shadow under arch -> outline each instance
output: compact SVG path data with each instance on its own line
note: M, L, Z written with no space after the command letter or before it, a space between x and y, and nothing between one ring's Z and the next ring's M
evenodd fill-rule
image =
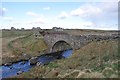
M70 44L63 40L59 40L61 41L57 41L52 47L52 52L63 51L68 49L72 49L72 46Z

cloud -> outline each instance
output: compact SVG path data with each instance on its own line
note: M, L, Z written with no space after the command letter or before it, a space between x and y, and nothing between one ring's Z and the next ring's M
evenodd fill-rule
M70 14L70 15L74 16L87 17L97 16L102 13L102 11L99 7L90 5L91 4L86 4L82 6L81 7L71 11Z
M80 16L82 18L91 18L89 19L94 18L98 18L105 17L110 16L108 17L112 16L117 15L118 11L118 3L114 2L108 2L110 3L106 2L102 3L101 1L101 3L91 4L93 3L90 4L86 3L88 4L84 4L78 8L71 11L70 14L72 16Z
M8 9L4 8L0 8L0 16L4 16L6 14L4 13L8 11Z
M8 9L4 8L1 9L4 11L8 11Z
M30 16L37 17L42 17L43 15L35 13L36 12L27 12L26 14Z
M33 20L30 20L25 23L29 24L45 24L45 22L43 18L43 15L32 12L27 12L27 15L35 17Z
M106 25L106 27L117 23L118 22L117 17L118 19L118 3L116 2L103 2L99 3L89 3L91 4L86 3L75 9L70 11L70 16L74 17L77 16L77 17L80 16L78 17L84 21L88 21L92 22L98 26L93 27L95 28L99 27L97 28L103 28L103 27L99 25L103 24L101 25Z
M50 7L44 7L43 10L50 10Z
M40 18L35 19L30 21L27 21L28 24L45 24L45 21L42 19Z
M13 17L3 17L3 20L10 21L14 20L13 19Z
M64 11L63 12L62 11L60 15L58 15L58 18L63 19L67 18L68 17L70 16Z

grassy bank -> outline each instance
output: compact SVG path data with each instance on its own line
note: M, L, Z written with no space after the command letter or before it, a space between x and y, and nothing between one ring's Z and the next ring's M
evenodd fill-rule
M38 39L35 39L34 35L32 34L33 35L28 35L23 38L21 38L11 42L10 45L11 43L11 48L15 48L13 50L13 54L22 54L20 53L31 54L29 55L34 56L38 53L39 53L44 50L47 49L47 46L42 38Z
M9 51L11 55L12 56L7 56L6 54L5 58L3 55L2 62L4 63L8 62L12 62L17 61L22 59L24 59L22 60L27 59L31 57L40 55L40 54L43 50L47 49L47 46L42 38L38 39L35 39L34 35L32 34L30 34L26 35L28 34L24 35L23 37L20 37L9 42L7 46L7 49L6 50L10 49L9 50Z
M46 77L69 77L88 78L103 78L112 77L117 78L118 76L118 66L120 66L120 64L118 64L118 41L116 40L111 41L109 40L104 40L106 41L93 42L80 49L75 51L71 57L67 59L64 59L52 62L49 64L45 66L37 66L33 68L28 72L27 72L15 77L29 77L33 78Z

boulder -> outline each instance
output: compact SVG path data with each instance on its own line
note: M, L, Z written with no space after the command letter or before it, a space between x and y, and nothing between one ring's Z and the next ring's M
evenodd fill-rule
M30 65L35 65L38 61L37 57L33 57L28 61L30 61Z

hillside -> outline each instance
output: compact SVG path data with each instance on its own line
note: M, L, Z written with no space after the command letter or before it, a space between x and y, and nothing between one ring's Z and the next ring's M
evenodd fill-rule
M118 64L118 40L112 40L114 41L108 40L106 40L104 41L93 42L80 49L75 51L71 57L67 59L64 59L52 62L49 64L45 66L37 66L33 68L28 72L27 72L15 77L29 77L33 78L42 77L74 77L85 78L83 77L93 78L98 77L96 78L113 77L115 78L118 77L118 66L120 66L120 64Z

